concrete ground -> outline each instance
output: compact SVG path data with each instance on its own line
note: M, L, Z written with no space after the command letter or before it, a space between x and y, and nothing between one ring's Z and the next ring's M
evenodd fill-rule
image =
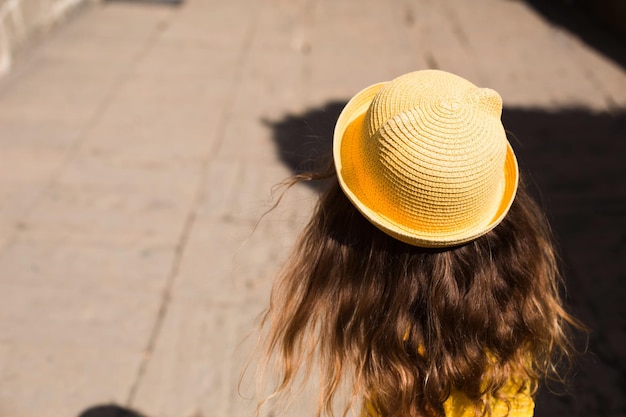
M626 172L622 160L625 150L626 75L619 56L607 54L613 38L591 31L595 44L549 19L524 2L508 0L395 0L391 1L273 0L187 0L177 6L165 1L107 1L84 10L33 50L20 56L12 73L0 81L0 405L0 417L94 417L142 415L146 417L250 417L255 403L237 394L237 383L253 344L247 337L267 302L271 281L313 206L315 191L301 185L292 189L277 209L255 226L272 202L271 189L309 156L328 149L328 133L342 103L364 86L421 68L442 68L499 91L505 102L504 122L516 135L522 169L532 172L556 228L566 265L570 304L592 329L589 350L567 396L540 393L536 416L626 416L624 336ZM244 379L243 394L252 395L250 379ZM304 415L297 405L290 415Z

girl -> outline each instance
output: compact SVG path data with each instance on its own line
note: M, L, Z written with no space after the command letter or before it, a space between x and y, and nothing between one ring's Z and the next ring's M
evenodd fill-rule
M406 74L390 82L369 86L351 99L337 121L333 141L334 169L329 175L308 178L329 178L329 185L273 289L270 306L263 319L265 364L278 370L280 381L273 395L281 396L310 376L313 366L319 366L320 388L318 415L333 415L338 401L343 402L343 416L356 407L366 417L469 416L532 416L538 381L554 372L557 361L572 350L565 330L576 323L564 310L559 295L559 276L549 229L543 214L518 181L518 165L500 120L503 102L494 90L480 88L457 76L442 71L428 70ZM347 399L339 394L345 385L351 388Z

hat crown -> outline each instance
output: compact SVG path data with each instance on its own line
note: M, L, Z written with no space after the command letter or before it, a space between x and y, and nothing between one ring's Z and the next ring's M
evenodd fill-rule
M488 88L479 88L470 82L453 74L435 70L426 70L403 75L386 84L374 98L366 114L365 122L369 136L373 136L386 121L399 114L412 109L428 106L432 106L444 112L458 111L463 107L480 109L500 119L502 108L502 99L496 91Z
M375 97L366 113L364 122L369 136L364 145L368 168L366 175L373 186L370 191L377 210L408 227L447 233L483 226L490 221L497 210L504 185L502 173L507 150L507 141L500 119L502 104L501 98L495 90L478 88L468 81L449 73L424 71L405 75L385 85Z

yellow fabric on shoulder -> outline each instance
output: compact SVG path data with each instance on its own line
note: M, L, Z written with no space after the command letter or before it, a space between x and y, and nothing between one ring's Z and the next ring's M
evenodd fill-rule
M503 393L511 395L510 406L510 410L505 401L495 399L491 399L492 417L501 417L506 416L508 410L508 417L532 417L534 414L534 400L528 391L517 392L519 385L512 382L503 388ZM471 403L463 393L459 392L453 392L444 404L444 408L446 417L474 417L474 409Z
M506 416L508 410L508 417L532 417L534 414L534 401L528 390L518 392L519 385L512 382L503 388L504 394L508 394L512 396L510 403L510 409L504 401L493 399L491 403L492 411L492 417L501 417ZM461 392L455 391L450 396L443 405L446 417L475 417L474 408L470 400ZM362 413L362 417L370 416L375 417L381 417L373 405L367 402Z
M520 390L521 383L513 378L503 387L502 392L506 396L511 398L509 405L504 401L493 398L491 401L492 417L532 417L534 414L534 408L535 404L527 383L525 388ZM453 391L450 396L443 404L446 417L475 417L475 409L470 400L461 391ZM379 415L374 405L366 401L362 413L362 417L385 417ZM421 356L425 356L425 350L423 346L418 346L418 352ZM403 339L407 340L410 332L410 328L405 331ZM488 356L493 359L492 355Z

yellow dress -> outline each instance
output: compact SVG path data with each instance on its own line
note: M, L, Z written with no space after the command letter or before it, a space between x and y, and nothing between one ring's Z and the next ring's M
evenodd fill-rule
M492 410L492 417L501 417L506 415L507 411L509 412L508 417L532 417L534 414L534 400L528 391L523 391L516 394L511 401L509 410L506 403L494 399L491 404ZM471 403L464 394L457 391L452 393L443 405L446 417L474 417L474 409ZM512 393L517 392L517 385L511 383L504 388L504 393ZM377 412L371 404L367 403L365 406L370 416L378 416ZM364 417L367 413L362 413Z
M534 408L535 404L528 387L524 390L520 390L520 384L511 379L508 384L503 387L503 393L511 398L509 408L503 400L492 399L491 403L492 413L492 417L532 417L534 414ZM470 400L462 393L458 391L453 391L450 396L443 404L445 415L447 417L474 417L474 408ZM368 411L370 416L380 417L371 403L366 403L364 411ZM425 353L424 347L420 346L417 351L423 356ZM408 339L409 329L403 338ZM362 417L368 415L362 411Z
M507 408L507 404L494 398L491 402L492 412L492 417L498 417L505 416L508 410L508 417L532 417L534 414L534 401L531 395L526 391L522 391L514 396L510 404L510 409ZM474 410L470 401L461 392L453 392L444 404L444 408L446 417L474 417ZM512 393L518 390L514 384L510 384L504 388L505 393Z

